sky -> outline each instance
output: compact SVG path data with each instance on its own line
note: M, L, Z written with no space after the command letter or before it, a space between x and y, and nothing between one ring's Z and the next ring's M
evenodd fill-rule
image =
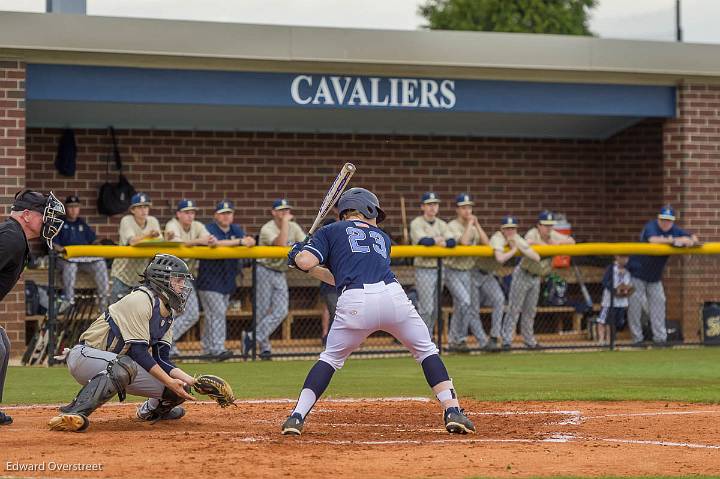
M221 21L227 22L384 29L414 30L421 27L425 20L417 14L417 7L424 0L174 0L87 0L88 14L92 15ZM593 10L590 26L592 31L601 37L666 41L673 41L675 37L675 0L599 0L599 5ZM720 30L717 26L717 20L720 16L720 0L682 0L682 25L684 41L702 43L720 43ZM0 10L29 11L44 11L46 0L0 0Z

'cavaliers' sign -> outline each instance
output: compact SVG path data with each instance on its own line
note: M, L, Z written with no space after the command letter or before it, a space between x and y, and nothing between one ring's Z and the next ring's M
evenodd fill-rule
M295 104L303 105L346 106L373 107L396 107L442 109L451 109L456 105L455 82L451 80L400 78L298 75L297 75L293 78L290 88L290 95Z

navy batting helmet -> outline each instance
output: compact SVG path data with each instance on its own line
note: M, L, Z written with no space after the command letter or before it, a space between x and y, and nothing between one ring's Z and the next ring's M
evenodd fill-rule
M338 201L338 207L341 217L346 210L356 210L363 214L366 218L377 218L377 223L382 222L386 216L384 212L380 207L378 197L367 189L356 187L348 190L343 193Z

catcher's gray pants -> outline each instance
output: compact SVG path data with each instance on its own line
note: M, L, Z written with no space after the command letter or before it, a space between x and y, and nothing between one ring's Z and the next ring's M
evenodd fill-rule
M106 264L104 260L100 260L89 262L75 262L60 260L65 300L66 299L70 302L74 302L74 293L77 273L78 269L93 275L95 283L97 288L98 304L102 311L107 307L107 299L109 283L107 268Z
M258 314L257 333L257 341L260 347L260 352L271 351L270 336L284 320L288 313L289 293L285 273L274 270L258 265L256 274L257 282L257 295L256 302Z
M173 352L177 352L175 344L187 331L199 321L199 306L197 292L194 285L192 285L192 290L189 295L184 312L173 320Z
M0 402L2 401L3 395L4 385L6 376L10 353L10 343L7 335L4 328L0 325Z
M640 342L644 339L642 330L641 319L642 311L645 310L649 312L651 327L654 341L659 343L667 341L666 316L666 299L662 282L649 282L633 277L631 282L635 288L635 292L628 298L629 302L627 315L629 328L631 333L633 342Z
M508 301L508 313L503 321L502 334L502 338L503 344L511 345L518 320L521 316L521 334L526 345L533 346L537 345L534 335L534 320L536 313L540 290L541 280L539 276L532 275L520 267L516 267L512 275L512 279Z
M115 353L104 351L78 344L71 349L67 356L66 361L70 373L79 384L83 386L97 374L107 369L108 363L117 357ZM142 367L137 364L137 375L130 385L125 389L128 394L149 398L150 409L154 409L162 397L165 386Z
M121 299L132 291L133 286L128 285L123 282L114 276L112 279L112 288L109 301L109 304L112 304L116 302Z
M418 296L418 313L421 317L423 321L427 326L431 336L433 336L433 331L437 317L437 282L438 272L437 268L425 268L417 267L415 270L415 284Z
M216 291L199 290L198 295L203 307L205 318L201 341L205 354L216 355L225 351L226 329L226 315L231 295L215 292Z
M479 305L477 301L473 301L472 284L472 279L470 270L458 270L446 267L443 271L443 277L445 284L453 297L453 316L449 326L448 337L449 344L457 344L461 342L466 338L469 325L472 319L479 317ZM483 332L483 337L487 340Z

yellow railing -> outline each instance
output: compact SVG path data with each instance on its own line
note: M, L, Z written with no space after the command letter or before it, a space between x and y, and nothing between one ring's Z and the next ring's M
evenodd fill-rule
M66 246L65 257L70 258L88 256L110 258L148 258L157 253L172 254L182 258L216 259L247 258L281 258L286 256L290 248L273 246L243 247L203 247L199 246L189 247L168 242L147 242L134 246ZM720 254L720 243L707 243L701 246L689 248L680 248L671 246L645 243L584 243L574 245L540 246L532 247L542 256L596 256L629 255L633 254L661 256L666 255L707 255ZM485 246L460 246L453 248L414 246L393 246L391 256L396 258L409 257L492 256L492 248Z

